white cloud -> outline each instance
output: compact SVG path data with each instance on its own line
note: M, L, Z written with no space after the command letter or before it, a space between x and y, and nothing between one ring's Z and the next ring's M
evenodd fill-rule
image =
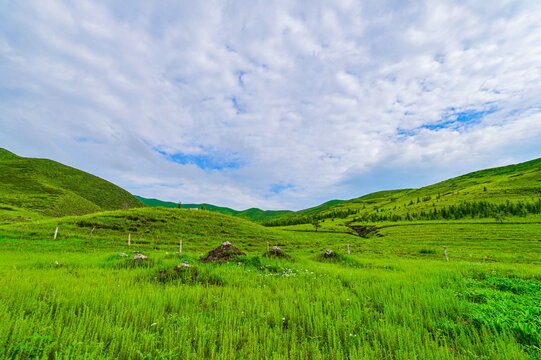
M352 198L383 185L380 178L366 179L381 169L410 169L420 174L410 182L400 176L386 181L385 186L420 186L435 178L433 174L443 171L449 175L539 156L541 97L541 6L531 1L476 3L453 1L404 1L319 3L265 2L194 3L190 2L135 2L125 9L125 2L98 3L84 0L71 5L52 0L29 3L8 3L0 11L0 140L4 146L22 155L50 157L106 178L138 194L176 201L209 202L233 207L298 208L314 205L331 197ZM196 160L201 165L172 163L155 150L178 155L178 159ZM463 117L485 111L475 122L448 123L461 113ZM270 190L276 185L293 185L276 194Z

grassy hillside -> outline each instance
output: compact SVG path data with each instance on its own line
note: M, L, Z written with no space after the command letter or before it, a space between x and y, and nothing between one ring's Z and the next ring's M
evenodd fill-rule
M541 158L524 163L474 172L418 189L407 189L376 192L307 214L297 212L280 219L268 221L267 225L282 225L308 223L315 219L347 219L344 221L370 222L412 220L424 220L476 218L494 218L501 219L506 217L534 215L540 213L541 205Z
M267 241L274 245L284 246L291 241L287 234L274 229L268 228L247 220L209 211L192 211L185 209L174 209L146 207L94 213L86 215L44 219L25 224L0 225L0 238L18 243L23 229L23 236L32 247L42 242L53 238L56 227L58 227L57 241L53 244L66 244L70 251L79 251L89 245L108 248L126 246L130 237L131 246L137 249L152 249L156 243L159 249L178 250L179 240L183 240L183 250L203 253L227 241L242 244L243 249L250 251L264 251Z
M251 208L246 210L240 211L225 207L222 207L206 203L196 204L185 204L183 203L181 208L186 209L195 208L200 209L203 204L206 210L207 210L238 217L259 223L267 221L270 219L275 219L287 214L292 213L292 211L284 210L263 210L256 208ZM156 207L160 206L168 208L177 208L177 203L163 201L155 199L151 199L138 196L135 197L148 206Z
M128 192L109 182L93 175L51 160L19 157L4 149L0 149L0 222L7 222L31 219L38 219L51 216L80 215L98 211L138 207L145 206Z

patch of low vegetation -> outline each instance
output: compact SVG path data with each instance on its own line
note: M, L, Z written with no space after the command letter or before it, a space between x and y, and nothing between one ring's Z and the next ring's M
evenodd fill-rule
M515 338L517 342L523 345L526 352L533 356L541 356L541 283L540 279L530 280L525 280L518 278L503 277L496 270L486 274L465 280L467 285L464 291L457 294L471 303L466 317L476 328L487 328L499 333L511 333Z
M317 255L315 259L318 261L327 263L342 264L357 267L363 266L357 261L352 258L345 255L341 254L336 251L328 249L321 254Z
M226 283L220 274L211 271L205 267L200 267L192 265L187 262L183 262L173 267L174 268L161 269L155 272L154 279L155 280L163 284L177 283L187 285L195 285L197 284L207 286L207 285L222 286Z
M126 253L121 253L117 255L110 256L107 260L106 267L124 268L150 268L154 267L154 260L146 255L136 250Z

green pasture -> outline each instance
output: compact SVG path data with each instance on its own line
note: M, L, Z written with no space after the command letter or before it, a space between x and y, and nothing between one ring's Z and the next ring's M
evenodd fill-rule
M379 228L364 238L349 233L316 231L312 228L268 228L240 219L211 212L156 208L142 208L0 226L0 358L15 359L401 359L541 359L541 224L401 223ZM247 254L224 264L200 263L198 258L228 240ZM265 257L267 243L281 247L292 258L284 260ZM340 254L339 261L328 261L321 256L329 248ZM143 252L149 259L139 262L132 260L134 249ZM193 266L174 273L174 266L186 260ZM449 262L445 260L443 245L448 250ZM59 228L57 240L53 240L55 227ZM128 259L117 256L123 252L129 254ZM178 254L181 238L184 250ZM346 254L349 241L351 255Z

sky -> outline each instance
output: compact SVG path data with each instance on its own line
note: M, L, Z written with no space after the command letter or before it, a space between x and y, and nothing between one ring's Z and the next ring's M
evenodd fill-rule
M252 207L299 210L333 199L350 199L378 190L419 187L476 170L540 158L541 154L541 1L365 1L162 1L112 0L108 1L0 0L0 146L22 156L49 158L102 177L138 195L183 203L210 203L240 210Z

